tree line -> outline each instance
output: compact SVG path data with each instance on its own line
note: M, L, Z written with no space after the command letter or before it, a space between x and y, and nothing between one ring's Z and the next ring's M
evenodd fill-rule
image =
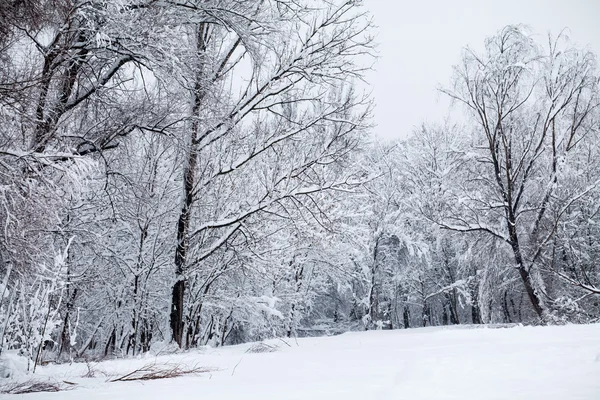
M486 40L484 52L465 49L446 93L463 116L461 123L423 124L405 141L375 143L371 98L358 89L375 53L370 17L358 1L276 0L25 0L0 3L0 351L18 351L33 361L135 355L163 342L180 348L241 343L273 337L330 334L359 329L391 329L448 324L593 322L600 316L599 222L600 114L599 77L593 53L573 47L564 34L540 44L524 27L510 25Z

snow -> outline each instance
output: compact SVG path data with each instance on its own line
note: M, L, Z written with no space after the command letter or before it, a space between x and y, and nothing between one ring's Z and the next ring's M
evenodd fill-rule
M15 351L5 351L0 357L0 378L7 378L11 378L17 380L22 380L27 379L27 371L29 363L26 357L19 356ZM0 379L0 383L4 381Z
M85 364L43 366L36 375L78 383L74 390L55 393L39 393L22 396L28 399L144 400L167 399L270 400L367 399L459 399L600 400L600 324L544 327L518 327L494 329L482 327L426 328L391 331L377 331L348 333L334 337L276 340L268 341L269 346L278 346L277 352L245 353L253 344L218 348L208 348L180 354L157 356L147 355L134 359L106 361L95 365L94 369L111 374L124 374L151 362L184 364L192 366L208 366L219 369L203 375L151 381L109 383L98 371L95 378L81 378L88 371ZM7 395L7 399L20 397Z

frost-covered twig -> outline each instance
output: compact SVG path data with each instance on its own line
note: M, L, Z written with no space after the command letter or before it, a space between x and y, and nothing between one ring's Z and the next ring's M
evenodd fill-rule
M193 367L191 368L183 366L179 364L161 364L151 363L122 376L109 380L109 382L114 382L154 380L160 379L173 378L185 375L194 375L213 371L213 368L201 367Z

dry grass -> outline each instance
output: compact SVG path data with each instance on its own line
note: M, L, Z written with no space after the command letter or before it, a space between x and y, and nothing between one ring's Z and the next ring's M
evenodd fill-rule
M148 364L142 367L122 376L111 379L108 382L140 381L174 378L186 375L195 375L213 371L213 369L204 367L188 367L177 364Z
M86 361L86 367L87 369L86 373L82 374L81 377L84 378L95 378L99 376L97 375L103 375L104 377L108 377L109 375L106 371L99 367L100 363L95 363L88 361Z
M27 381L7 384L0 387L0 393L5 394L24 394L42 392L56 392L68 390L69 386L73 386L76 384L69 382L64 382L64 384L59 382L42 381L31 379Z
M274 352L278 350L277 346L270 345L263 343L257 343L246 350L246 353L265 353Z

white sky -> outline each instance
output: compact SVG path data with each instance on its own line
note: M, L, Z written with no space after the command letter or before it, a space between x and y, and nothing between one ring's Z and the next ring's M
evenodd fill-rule
M375 119L377 136L388 139L408 136L415 126L426 120L431 121L442 120L447 113L449 102L435 90L439 85L448 86L453 66L459 61L462 48L468 45L476 49L482 48L484 39L508 24L527 24L545 42L548 31L557 34L567 26L571 41L579 46L588 46L600 57L600 0L383 0L364 0L365 7L370 10L378 27L377 37L379 56L375 69L367 78L372 87L376 104Z

